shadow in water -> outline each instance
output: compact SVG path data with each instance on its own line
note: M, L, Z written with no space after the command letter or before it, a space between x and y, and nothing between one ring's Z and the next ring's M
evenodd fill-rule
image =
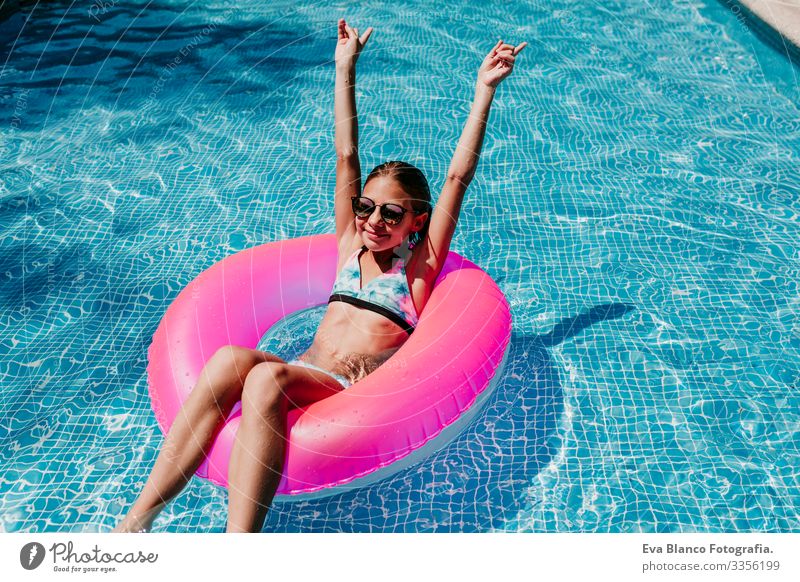
M622 303L610 303L596 306L592 308L587 312L570 318L563 319L555 325L551 332L537 337L540 341L543 347L550 347L558 344L596 323L621 317L631 310L635 309L635 305Z
M512 335L504 374L486 406L469 428L445 448L427 459L383 481L367 487L329 498L293 504L283 503L274 505L268 516L264 531L408 531L473 532L499 528L526 507L528 489L534 476L554 457L560 442L556 429L563 407L564 398L559 373L546 349L573 337L596 323L621 317L636 307L629 304L613 303L596 306L586 312L558 322L549 333L538 335Z

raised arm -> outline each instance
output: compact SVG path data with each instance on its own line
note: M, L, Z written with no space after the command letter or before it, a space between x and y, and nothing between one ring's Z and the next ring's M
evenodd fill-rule
M511 73L516 55L527 45L526 41L515 47L500 40L483 60L479 70L472 107L452 159L443 188L432 215L428 232L428 256L425 261L438 272L447 256L466 189L473 178L477 167L485 133L491 105L498 84Z
M335 138L336 162L335 210L337 241L354 228L354 217L351 206L351 196L360 196L361 174L358 153L358 126L355 99L355 75L357 58L372 32L372 27L368 28L362 37L358 37L358 29L352 29L342 17L338 22L338 41L335 54L336 69L335 92Z

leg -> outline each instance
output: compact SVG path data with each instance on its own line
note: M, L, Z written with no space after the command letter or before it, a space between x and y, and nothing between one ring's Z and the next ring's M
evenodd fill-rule
M229 462L228 481L229 497L228 532L257 532L261 530L268 510L281 479L285 459L286 429L286 415L290 408L302 407L343 390L343 386L333 378L322 372L298 366L270 362L256 365L248 375L244 384L242 400L242 416Z
M237 346L223 346L211 357L202 370L197 384L183 405L169 430L150 475L136 501L125 517L113 531L124 532L148 530L158 514L169 501L181 491L204 459L235 403L240 400L246 375L257 365L264 362L283 362L277 356Z

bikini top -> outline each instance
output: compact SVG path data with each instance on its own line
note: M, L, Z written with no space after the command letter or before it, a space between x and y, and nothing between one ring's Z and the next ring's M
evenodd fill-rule
M335 301L343 301L375 312L385 316L411 334L419 321L410 292L403 258L394 259L391 269L375 278L362 288L359 258L368 247L363 246L352 254L336 278L328 303Z

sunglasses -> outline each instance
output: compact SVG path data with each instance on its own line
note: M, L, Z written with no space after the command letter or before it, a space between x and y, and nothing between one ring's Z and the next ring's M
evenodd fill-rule
M397 225L403 220L405 213L410 211L409 210L397 204L388 203L376 205L374 201L369 198L362 196L360 197L355 196L351 197L353 213L360 218L368 218L373 212L376 207L380 208L380 215L384 222L389 225ZM415 214L420 214L426 211L417 211L411 210Z

